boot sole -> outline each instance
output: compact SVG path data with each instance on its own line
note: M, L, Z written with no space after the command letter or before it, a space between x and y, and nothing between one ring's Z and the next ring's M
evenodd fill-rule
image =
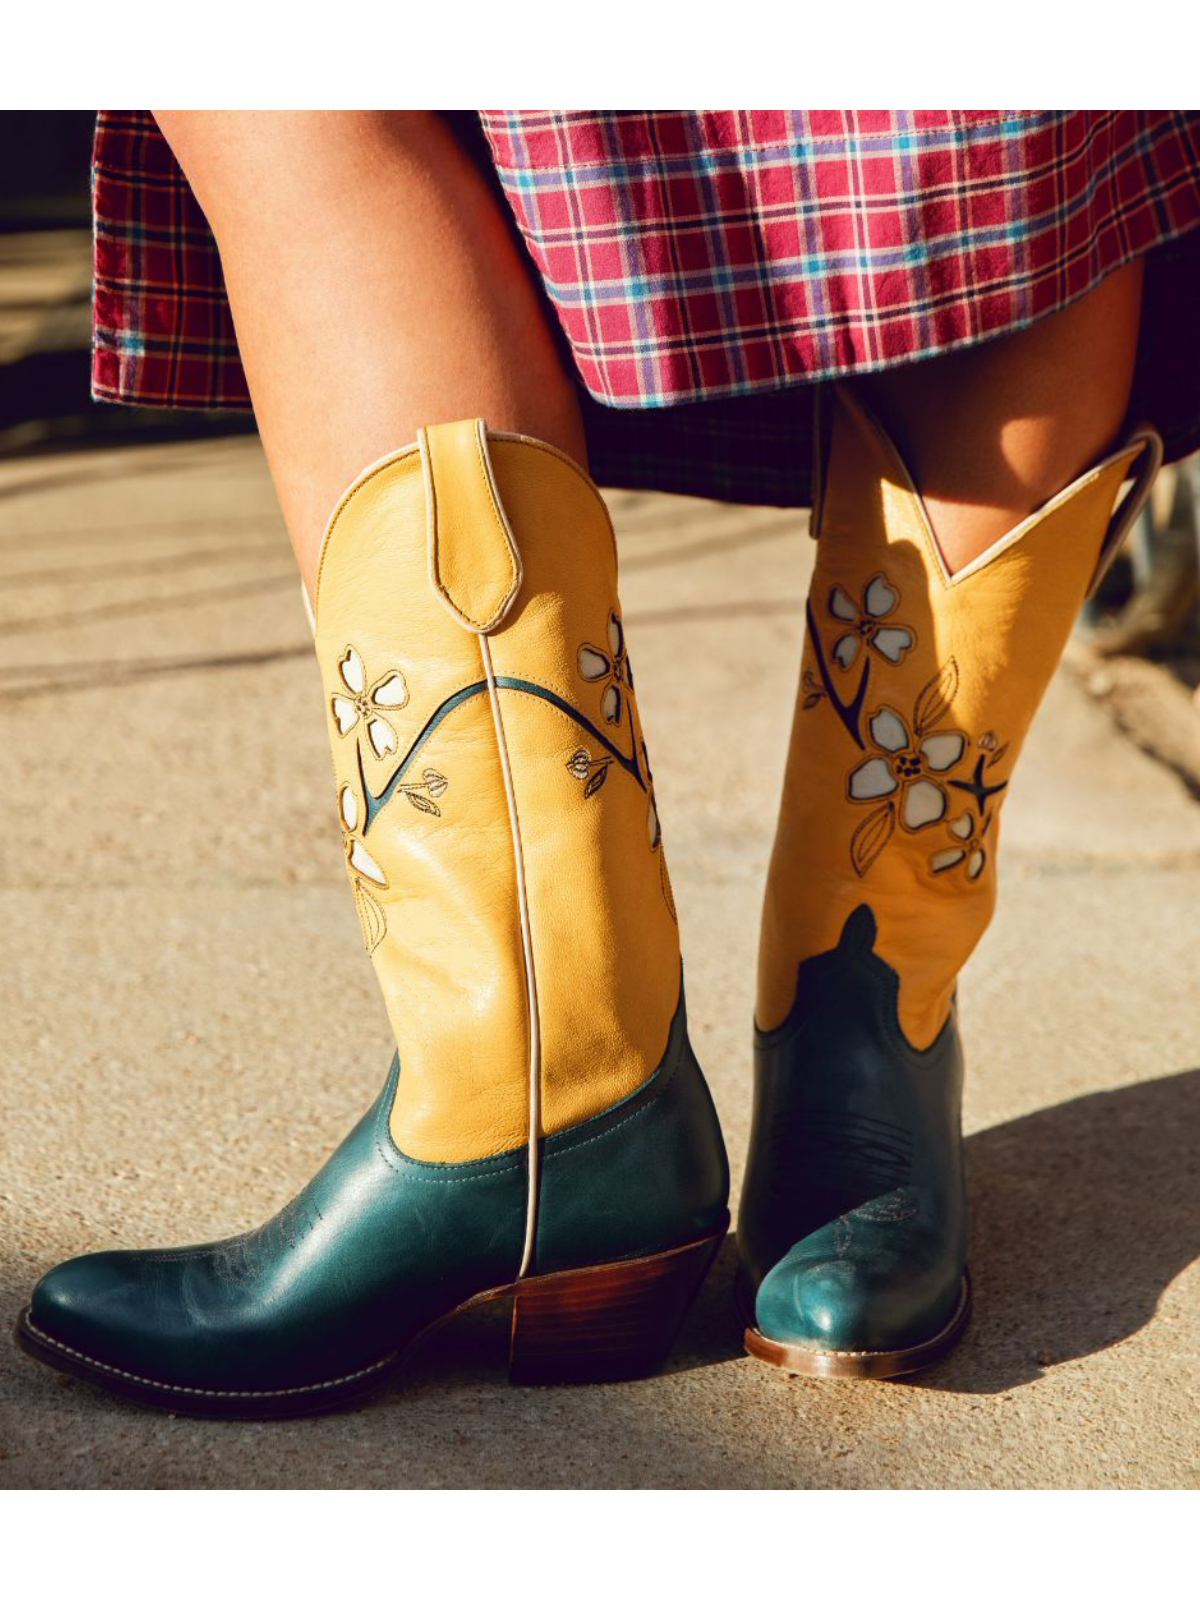
M969 1275L964 1274L954 1313L944 1327L927 1341L902 1349L867 1351L832 1351L771 1340L752 1325L746 1328L743 1347L750 1356L795 1375L829 1379L888 1379L908 1375L925 1369L943 1358L963 1336L971 1316L971 1291Z
M344 1376L302 1386L272 1390L219 1390L168 1384L104 1363L51 1337L31 1321L28 1306L20 1315L13 1335L18 1348L39 1362L147 1408L189 1416L235 1420L274 1420L328 1411L365 1399L388 1384L425 1340L462 1312L498 1300L513 1300L509 1361L510 1380L521 1385L615 1382L648 1376L665 1361L728 1229L728 1215L719 1229L697 1241L646 1257L553 1273L492 1288L467 1299L380 1360Z

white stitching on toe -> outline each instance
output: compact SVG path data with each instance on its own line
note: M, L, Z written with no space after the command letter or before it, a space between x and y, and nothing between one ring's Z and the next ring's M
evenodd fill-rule
M392 1355L338 1378L307 1385L271 1390L218 1390L169 1384L161 1381L148 1379L90 1357L51 1337L42 1330L27 1316L24 1322L38 1340L70 1356L83 1364L119 1377L133 1383L167 1392L216 1398L253 1399L268 1399L319 1391L339 1387L389 1365L396 1357Z

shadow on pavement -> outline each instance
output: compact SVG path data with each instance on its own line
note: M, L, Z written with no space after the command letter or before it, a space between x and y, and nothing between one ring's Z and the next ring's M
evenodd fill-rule
M1162 1293L1200 1254L1200 1069L1071 1100L971 1136L966 1145L974 1222L972 1252L975 1301L973 1323L962 1346L924 1385L948 1392L997 1393L1036 1381L1044 1370L1120 1344L1153 1320Z

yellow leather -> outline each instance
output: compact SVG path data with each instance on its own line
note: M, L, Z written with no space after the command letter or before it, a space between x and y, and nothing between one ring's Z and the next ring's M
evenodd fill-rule
M678 997L680 953L626 658L610 647L610 614L619 615L615 545L606 510L591 481L563 455L531 439L482 435L468 422L427 430L424 457L437 514L432 526L421 449L404 449L365 472L341 501L327 534L313 607L348 868L402 1061L391 1127L400 1149L423 1161L463 1161L514 1148L528 1137L531 1101L540 1102L539 1131L552 1133L599 1111L643 1083L661 1060ZM529 986L523 947L518 866L522 868L535 975L540 1095L531 1095ZM365 786L378 797L391 781L391 796L364 828ZM356 695L342 672L351 648L361 665L362 692ZM514 844L500 735L510 770L520 841ZM396 781L401 760L439 713L439 719ZM620 721L605 722L603 707L613 710L613 685L619 688ZM633 772L609 754L597 731L632 763ZM387 723L396 744L371 731L371 720ZM485 656L497 683L498 731ZM378 707L370 693L379 684L393 705ZM586 678L602 658L618 671Z
M877 952L899 973L900 1024L915 1047L930 1045L947 1017L957 974L992 918L1000 809L1029 724L1051 678L1098 562L1120 487L1144 448L1137 442L1093 468L955 576L948 575L922 503L898 454L878 424L841 388L834 399L806 639L783 797L764 910L757 1019L763 1029L779 1025L793 1006L798 962L836 945L847 915L860 903L870 904L878 924Z

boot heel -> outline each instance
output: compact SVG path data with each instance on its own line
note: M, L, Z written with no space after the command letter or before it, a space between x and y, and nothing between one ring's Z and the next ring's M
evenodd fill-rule
M665 1361L691 1303L720 1246L727 1224L718 1232L695 1243L647 1257L547 1275L522 1282L515 1291L510 1356L510 1379L521 1385L612 1381L646 1375Z

